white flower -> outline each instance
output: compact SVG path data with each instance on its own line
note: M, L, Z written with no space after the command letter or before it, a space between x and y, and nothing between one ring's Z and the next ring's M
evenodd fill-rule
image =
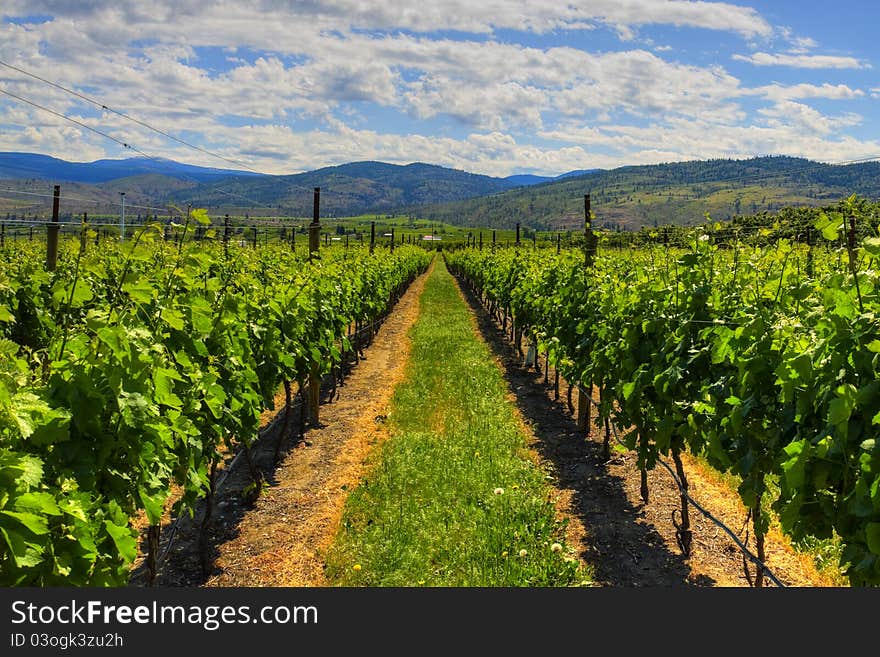
M498 487L494 489L494 494L496 495L500 495L504 494L504 489L500 487Z
M551 548L550 548L552 552L557 553L562 551L563 547L560 543L556 542L551 545Z
M519 552L519 556L522 558L526 557L528 553L527 550L523 549L522 548Z

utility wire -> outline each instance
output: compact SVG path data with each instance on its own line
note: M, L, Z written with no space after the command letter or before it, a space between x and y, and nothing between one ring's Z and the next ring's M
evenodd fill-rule
M103 103L64 86L4 61L0 59L0 65L4 66L49 85L74 96L104 110L148 129L176 142L207 155L218 158L227 162L246 169L256 174L265 175L261 172L243 163L218 154L175 136Z
M4 61L0 59L0 65L4 66L72 95L93 105L143 127L187 147L245 169L251 172L267 178L282 179L288 177L280 174L267 174L252 167L239 160L232 159L182 139L119 110L113 108L102 102L84 95L74 90ZM307 191L313 191L310 188L284 180L283 182L290 188L295 188ZM241 197L257 206L261 205L255 201Z

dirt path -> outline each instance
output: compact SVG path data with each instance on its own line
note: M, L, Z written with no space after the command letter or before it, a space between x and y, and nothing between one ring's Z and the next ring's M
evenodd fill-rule
M350 371L332 404L321 406L321 426L308 429L303 438L292 446L275 469L272 465L272 456L282 421L276 421L251 454L256 466L268 473L266 486L255 502L249 502L244 492L251 479L246 464L234 469L217 500L217 512L210 529L210 569L207 578L203 575L198 554L198 527L203 508L198 510L194 519L181 522L173 545L155 583L168 586L318 586L324 585L322 553L334 537L348 490L359 482L362 467L369 451L386 436L382 422L393 390L402 378L409 353L408 332L419 314L419 299L430 270L413 283L383 323L359 363ZM143 568L133 573L132 584L143 585ZM290 427L296 426L296 412Z
M267 486L254 503L243 494L251 479L246 466L234 469L217 500L217 511L209 531L210 569L204 576L198 555L198 527L203 509L181 522L155 584L170 586L325 586L322 556L336 534L347 492L359 483L368 452L386 436L383 421L395 386L403 379L410 346L407 334L419 314L419 299L429 272L413 283L384 323L361 361L353 368L332 404L322 406L321 426L307 430L303 439L292 445L277 468L272 467L274 447L282 423L277 420L253 452L254 464L268 474ZM472 294L462 292L474 314L475 329L488 341L506 378L525 427L532 436L532 453L553 475L559 513L568 519L568 543L578 548L581 560L592 565L598 584L612 586L747 586L740 552L723 532L699 514L693 512L694 550L686 559L677 546L671 514L678 505L678 493L670 476L659 468L649 474L651 502L644 506L639 496L639 474L632 454L617 454L605 463L598 440L583 440L566 405L565 385L558 401L553 400L552 371L546 386L543 373L522 368L520 357ZM746 516L736 494L713 472L693 459L685 460L692 495L735 531L740 531ZM834 584L818 575L809 558L794 552L777 532L768 538L768 564L785 584L798 586L829 586ZM143 585L143 567L133 572L132 585Z
M578 547L582 560L592 565L598 584L612 586L749 586L743 570L742 553L722 530L692 509L691 516L694 545L691 556L686 559L679 549L671 519L673 510L679 508L678 490L669 474L659 466L649 474L650 501L646 506L640 499L640 476L633 453L613 454L609 463L603 458L600 431L593 427L593 440L583 440L566 402L567 387L564 383L557 402L553 390L554 371L550 372L549 385L544 383L543 359L539 362L543 372L522 368L522 358L469 289L462 291L474 314L478 329L489 343L510 385L511 392L529 432L534 436L532 447L553 472L558 493L558 510L569 519L568 542ZM736 493L714 473L690 457L684 461L692 495L735 532L740 532L747 514ZM767 564L784 584L792 586L833 586L831 582L817 573L809 557L796 553L778 531L767 536Z

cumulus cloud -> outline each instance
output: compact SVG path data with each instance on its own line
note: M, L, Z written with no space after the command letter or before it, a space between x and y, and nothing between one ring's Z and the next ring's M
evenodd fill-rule
M374 29L425 32L453 30L471 33L490 33L500 28L542 33L557 30L578 30L600 25L627 27L656 24L694 27L733 32L748 37L769 36L774 29L755 9L731 3L684 0L593 0L588 3L561 3L555 0L434 0L428 3L410 0L337 0L333 2L258 0L242 3L237 0L155 0L147 4L137 0L117 0L113 3L97 0L70 2L63 0L7 0L6 15L44 14L80 21L91 21L100 17L105 24L114 17L121 25L146 24L179 34L198 19L200 29L192 31L193 40L205 39L222 32L227 40L236 17L258 14L287 25L294 24L325 30ZM243 38L249 43L254 39L252 35Z
M430 3L395 0L248 0L192 0L118 1L5 0L4 16L48 15L53 19L37 24L0 23L0 57L245 165L272 173L289 173L353 160L374 159L402 163L420 160L502 176L525 169L548 174L589 167L775 152L860 155L862 142L841 135L862 120L852 111L830 116L807 104L812 98L849 102L871 93L835 81L748 85L719 65L698 65L669 59L670 46L656 46L638 34L651 25L708 29L787 50L783 55L758 52L733 58L762 66L773 64L802 68L867 68L860 59L805 54L819 43L768 23L756 10L736 3L675 0L598 0L587 3L561 3L556 0L438 0ZM211 166L226 165L37 81L0 67L0 85L154 154ZM80 161L103 155L129 155L97 135L31 108L0 101L0 149L37 150ZM607 28L631 41L601 52L575 46L579 40L557 35ZM502 30L545 34L552 46L532 48L498 36Z
M734 54L732 59L747 62L757 66L780 66L809 69L857 69L870 68L870 64L853 57L845 56L792 54L758 52L748 55Z

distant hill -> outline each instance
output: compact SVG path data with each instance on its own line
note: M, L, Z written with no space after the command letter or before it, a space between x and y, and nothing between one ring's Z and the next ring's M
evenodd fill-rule
M540 176L529 174L518 174L509 176L503 179L514 185L521 186L528 186L551 181L557 179L552 177Z
M118 160L104 159L86 163L82 162L70 162L41 154L10 152L0 152L0 178L9 179L41 179L59 182L73 182L95 184L140 175L160 175L172 178L197 182L212 181L233 175L251 177L260 175L246 171L200 167L157 158L137 157Z
M128 200L136 198L144 205L190 204L217 212L309 216L312 211L312 192L314 187L322 187L322 213L331 217L376 212L395 212L426 204L456 201L495 193L546 180L537 176L497 178L424 163L398 165L372 161L355 162L292 175L270 176L232 170L203 168L164 160L133 158L122 160L101 160L90 163L73 163L42 155L22 153L0 153L0 177L7 188L18 188L26 184L46 187L55 183L75 183L95 186L93 190L77 188L81 208L71 199L77 211L86 210L92 199L106 207L109 190L126 192ZM20 207L22 198L10 197L4 202L0 197L0 208ZM47 203L42 202L24 204L43 211Z
M873 199L880 198L880 163L872 162L842 166L822 164L799 158L776 156L737 160L720 159L644 166L629 166L607 171L593 172L459 202L422 206L417 213L426 218L467 226L509 227L518 221L533 228L560 230L579 228L583 225L583 195L590 192L596 227L637 230L640 226L701 223L708 212L713 219L724 220L734 216L777 210L786 206L820 206L854 193Z
M0 153L0 212L46 213L50 207L51 184L63 181L63 212L117 212L124 191L127 204L142 213L153 213L170 205L204 207L213 215L224 213L257 216L311 216L313 188L321 187L321 216L330 217L377 213L411 214L456 225L508 228L519 222L526 227L558 230L579 229L583 222L583 195L590 192L597 227L635 230L643 226L674 224L686 225L703 222L707 213L717 221L792 206L822 206L855 193L871 199L880 199L880 163L870 162L841 166L823 164L804 159L779 156L738 160L722 159L568 172L552 179L528 174L497 178L424 163L398 165L372 161L355 162L292 175L268 176L217 169L207 169L166 161L161 162L164 174L141 169L158 165L153 159L103 160L91 164L69 163L42 155ZM3 189L29 192L18 195Z
M249 178L229 178L220 185L205 183L174 196L176 200L211 209L236 205L242 208L259 207L290 215L310 215L312 210L312 191L315 186L322 189L321 205L323 214L339 216L376 212L396 212L427 204L455 201L497 193L517 187L518 183L507 179L491 177L424 163L397 165L372 161L365 161L324 168L300 174L257 179Z

